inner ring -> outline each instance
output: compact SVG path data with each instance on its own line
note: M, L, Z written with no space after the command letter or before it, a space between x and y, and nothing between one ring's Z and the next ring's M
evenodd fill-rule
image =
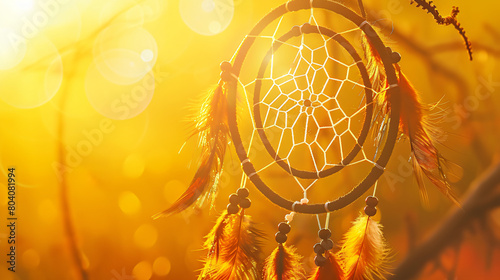
M372 85L365 66L361 58L352 45L341 35L336 33L330 29L320 26L314 26L307 23L301 26L295 26L273 43L273 45L267 53L261 65L256 79L253 104L254 112L254 121L260 138L270 156L287 172L296 177L306 179L316 179L326 177L340 171L354 159L361 149L365 141L369 131L371 123L373 111ZM362 77L365 88L366 111L362 128L355 144L351 151L338 163L332 167L319 171L299 170L287 164L285 160L280 157L272 146L265 132L261 117L260 106L260 93L262 85L262 79L273 54L276 51L287 41L292 38L311 33L327 36L335 40L349 53L356 63ZM314 103L307 99L302 101L305 108L314 107Z

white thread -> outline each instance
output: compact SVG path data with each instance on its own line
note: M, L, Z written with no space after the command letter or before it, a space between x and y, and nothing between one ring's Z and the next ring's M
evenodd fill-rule
M362 29L364 25L369 24L366 20L362 22L359 26L360 29Z
M331 212L330 211L328 207L328 204L331 202L326 202L324 205L324 207L327 213Z
M389 89L394 88L400 86L397 84L391 84L389 87Z
M309 172L318 176L312 183L305 183L294 177L297 186L305 192L315 185L316 181L328 174L322 172L331 167L351 166L366 162L382 170L386 168L375 163L375 159L368 155L359 141L359 136L354 135L358 123L357 118L365 112L370 104L361 104L356 112L352 113L344 109L340 96L347 85L364 89L372 90L363 83L361 74L354 71L357 77L345 76L337 74L360 67L363 62L359 57L347 60L342 57L335 56L328 51L327 42L336 36L352 31L362 33L366 30L371 30L371 24L366 20L349 30L338 32L333 37L324 36L324 45L314 49L303 40L299 42L293 42L280 39L281 26L286 25L282 19L287 17L282 16L275 30L265 34L252 36L262 42L270 42L271 48L277 44L296 52L290 55L290 67L281 69L281 52L271 51L270 56L269 71L254 79L243 75L237 81L242 88L242 92L245 99L253 130L249 141L245 145L254 152L255 139L260 132L265 132L278 137L268 139L276 150L276 155L280 154L280 160L270 157L271 162L261 162L258 154L252 157L251 162L260 165L249 177L260 174L278 163L283 162L289 167L284 170L293 175L292 167L296 162L298 145L308 146L311 151L311 155L305 155L312 159L314 166ZM316 127L321 131L331 131L333 135L324 145L320 144L319 133L311 139L305 137L309 130L315 131ZM311 16L308 23L302 26L312 25L315 29L310 31L322 35L320 30L316 30L317 26L322 26L315 17L314 1L310 0L310 10ZM361 148L357 156L348 161L345 158L348 153L347 147L342 143L354 143ZM310 109L317 109L334 116L322 123L314 122L318 116ZM252 106L260 106L261 112L261 127L257 127L253 121ZM340 154L331 158L326 156L325 146L335 146L340 143ZM260 99L253 103L250 92L257 82L261 83ZM302 107L297 105L306 100L319 103L306 111L302 111ZM330 95L323 93L330 80L335 87L340 83L334 94ZM285 9L290 12L297 10L296 2L286 2ZM324 160L311 150L317 144L324 153ZM313 75L307 70L311 68L319 73L326 73L326 77ZM342 71L338 72L330 70L326 63L333 64ZM342 114L345 121L336 123L335 118L338 114ZM294 82L307 79L307 88L300 84ZM320 85L324 83L323 90L314 90L313 85ZM330 202L326 202L323 207L327 213L332 212L328 208ZM304 124L300 114L307 115L308 121ZM309 98L298 94L306 92L311 93ZM294 210L299 201L292 203L292 209ZM301 157L307 152L299 149ZM245 159L241 165L248 163L251 159ZM387 87L393 89L398 84ZM329 106L335 102L335 107ZM302 134L302 129L307 132ZM332 208L336 207L332 202Z
M243 165L247 163L250 163L250 160L247 158L240 163Z
M298 203L299 204L301 203L299 201L295 201L292 205L292 211L295 212L295 207Z
M385 167L382 166L377 163L375 163L375 167L376 167L381 170L385 170Z

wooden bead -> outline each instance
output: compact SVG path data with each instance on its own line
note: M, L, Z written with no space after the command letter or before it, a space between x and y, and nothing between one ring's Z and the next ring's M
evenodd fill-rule
M366 205L372 207L374 207L378 205L378 198L374 196L368 196L365 200Z
M220 69L224 72L230 72L232 70L232 66L230 62L226 61L223 61L220 65Z
M278 227L279 232L281 232L285 234L288 234L290 232L291 228L289 224L285 222L281 222L278 226Z
M236 194L231 194L229 197L229 202L232 204L239 204L241 200L239 196Z
M277 232L275 235L275 238L276 242L281 244L282 243L286 242L287 238L287 235L281 232Z
M228 71L222 71L220 75L222 80L225 82L228 82L233 78L231 73Z
M325 251L324 247L319 243L316 243L313 248L315 253L318 254L323 254Z
M372 207L367 205L367 206L364 207L364 211L366 215L370 216L370 217L375 215L377 212L377 211L376 207Z
M315 255L314 261L317 266L324 266L322 265L326 264L326 260L327 261L325 257L321 255L317 255L316 257Z
M235 214L239 212L239 208L237 204L231 204L231 203L227 205L227 212L230 214Z
M331 231L328 229L324 228L324 229L319 230L318 235L321 239L327 239L331 237Z
M400 54L397 52L392 52L390 55L391 58L393 63L398 63L400 62L402 58Z
M329 250L333 249L334 245L332 240L330 239L323 239L320 244L321 244L321 245L325 250Z
M245 209L250 207L251 205L251 200L249 198L245 198L241 200L239 205L241 205L239 206Z
M244 188L239 188L237 191L237 195L242 198L245 198L249 196L249 192L248 189Z

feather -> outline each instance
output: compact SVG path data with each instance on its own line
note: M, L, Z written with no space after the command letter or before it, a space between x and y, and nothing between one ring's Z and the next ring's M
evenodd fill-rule
M423 182L423 174L444 194L452 201L459 206L458 200L451 190L451 186L448 182L444 166L447 162L438 151L433 142L434 135L438 134L439 130L429 122L424 114L424 107L420 101L416 90L401 70L399 64L394 64L398 77L398 83L401 90L400 131L410 139L412 164L420 195L424 203L428 203L428 198L427 191ZM390 110L390 105L388 101L388 95L386 90L388 87L381 57L366 35L362 32L362 43L367 63L367 68L374 92L375 109L376 115L373 120L373 125L379 128L373 131L378 134L375 137L375 145L379 148L384 138L388 121L387 114Z
M410 142L412 156L411 157L418 186L424 202L428 202L427 193L423 180L423 174L445 195L456 204L460 205L456 196L452 193L450 184L448 182L444 166L446 161L436 148L433 142L433 137L438 131L431 122L427 121L426 117L424 114L425 109L420 101L416 90L408 79L401 70L400 66L396 64L395 65L398 76L401 95L400 120L400 131L409 138Z
M377 153L383 142L384 142L389 118L386 116L389 110L386 93L387 85L387 80L384 66L380 55L366 34L362 31L361 41L365 57L367 62L366 67L372 85L375 117L373 117L372 124L373 130L374 144L377 148Z
M227 99L222 84L219 84L211 94L207 98L202 107L196 123L195 130L191 136L199 135L199 146L202 150L201 161L200 165L194 176L189 187L181 196L178 200L167 209L153 216L154 219L183 211L197 201L201 204L206 200L215 196L218 180L222 172L223 162L226 149L229 139L229 130L227 118ZM203 196L206 189L211 186L210 190Z
M224 229L229 219L228 220L229 215L226 209L218 219L215 225L211 231L206 237L206 241L204 243L204 248L208 249L208 254L207 259L213 259L218 262L219 257L220 247L220 243L223 232L224 234Z
M279 245L271 254L266 260L264 267L264 273L263 280L298 280L304 278L304 272L302 267L301 262L302 257L296 254L296 249L293 247L289 247L280 243Z
M344 279L344 272L337 259L335 255L330 253L329 251L325 251L325 257L327 258L327 262L322 266L318 267L314 273L307 280L340 280Z
M249 216L244 215L244 210L241 210L239 214L230 215L224 214L207 238L205 246L209 251L209 254L205 261L205 265L198 278L200 280L226 280L255 279L259 278L257 266L260 260L260 248L261 244L260 239L262 235L255 227ZM214 244L218 246L218 254L210 253L210 251L215 251Z
M362 280L385 279L388 256L388 251L386 243L382 233L382 226L371 218L361 213L344 237L343 244L338 254L339 258L343 264L346 274L344 279L349 280Z
M369 75L370 80L372 84L372 88L375 92L375 94L381 92L386 86L386 75L381 56L380 55L367 36L363 31L361 37L362 41L362 45L365 57L367 61L366 68Z

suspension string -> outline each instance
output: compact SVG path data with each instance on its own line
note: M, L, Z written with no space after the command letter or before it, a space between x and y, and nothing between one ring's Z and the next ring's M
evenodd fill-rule
M378 183L378 179L375 183L373 192L373 196L376 196L377 187Z
M326 216L326 219L325 228L329 229L327 228L329 228L330 216L331 212L328 212Z
M316 214L318 225L319 229L322 229L321 222L320 221L319 214Z

